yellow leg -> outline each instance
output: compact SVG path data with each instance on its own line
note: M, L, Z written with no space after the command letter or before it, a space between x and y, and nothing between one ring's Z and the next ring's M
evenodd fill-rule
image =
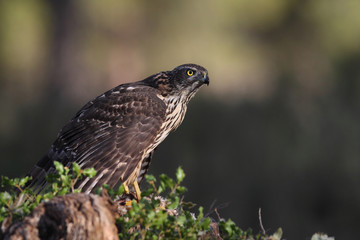
M134 186L137 198L138 202L141 198L141 191L138 184L136 180L135 180L133 184L133 186Z
M127 185L128 184L123 183L125 193L128 194L130 193L129 188Z

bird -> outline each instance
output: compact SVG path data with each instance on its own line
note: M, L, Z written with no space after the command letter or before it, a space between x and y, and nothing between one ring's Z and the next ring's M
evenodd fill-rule
M188 104L202 85L209 85L208 71L202 66L194 64L183 64L169 71L163 71L152 75L140 81L122 84L104 93L85 104L61 130L45 156L39 160L31 170L28 175L32 177L29 188L42 190L47 184L45 175L55 172L54 161L57 161L70 168L74 162L84 168L94 168L97 172L96 177L79 179L75 184L75 188L87 193L106 184L113 188L120 180L126 194L130 193L129 187L135 190L135 195L138 200L142 197L139 185L149 169L150 162L154 151L165 138L181 124L184 119Z

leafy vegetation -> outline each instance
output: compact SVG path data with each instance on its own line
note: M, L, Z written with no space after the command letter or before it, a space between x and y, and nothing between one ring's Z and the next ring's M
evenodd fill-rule
M251 230L243 231L231 220L220 219L216 222L210 218L205 216L203 207L199 207L193 214L188 208L193 208L195 204L184 202L182 195L187 189L181 184L185 176L184 171L179 167L176 172L176 180L173 179L164 174L160 174L159 183L153 175L147 175L146 180L148 184L148 188L142 192L142 198L139 202L132 200L131 204L126 213L117 220L119 228L119 235L120 239L209 239L215 237L214 233L219 235L224 239L281 239L281 229L271 237L264 234L260 234L254 235ZM75 182L79 179L85 177L93 177L97 172L93 169L82 169L75 163L70 169L55 161L56 174L48 174L47 179L49 186L40 193L36 194L30 189L24 187L30 179L29 177L11 179L7 177L1 177L1 186L7 190L0 193L0 221L9 220L12 222L20 221L42 202L47 201L56 196L61 196L70 193L77 193L80 191L74 188ZM108 191L109 195L114 199L120 197L124 193L124 189L121 185L117 190L104 186ZM214 228L218 228L217 232Z
M1 187L7 190L0 192L0 223L5 219L9 219L12 223L21 220L43 201L49 200L56 196L61 196L70 193L76 193L81 192L77 189L74 189L75 182L79 179L85 177L95 177L96 172L93 168L82 170L78 164L74 163L71 170L67 167L65 167L60 163L55 161L54 164L56 169L56 173L47 175L46 179L50 186L46 188L40 193L36 195L30 188L24 188L31 177L17 178L11 179L5 176L1 176Z

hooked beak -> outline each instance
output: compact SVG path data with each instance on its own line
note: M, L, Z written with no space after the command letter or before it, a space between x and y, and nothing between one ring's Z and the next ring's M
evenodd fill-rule
M206 72L203 76L202 80L202 84L203 82L204 84L209 85L209 78L207 73Z

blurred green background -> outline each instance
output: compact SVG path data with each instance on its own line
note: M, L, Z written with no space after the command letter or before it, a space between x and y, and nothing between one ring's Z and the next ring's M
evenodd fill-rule
M152 174L164 173L172 175L180 164L187 174L185 185L189 188L185 200L199 203L209 210L214 200L221 217L233 219L241 228L259 231L258 208L262 207L262 218L265 229L271 232L282 226L285 239L309 239L314 232L321 231L340 239L357 239L360 211L360 1L307 0L167 1L124 0L88 1L2 0L0 7L0 175L22 176L45 154L61 128L79 108L92 98L121 83L136 81L163 70L170 70L180 64L192 62L208 68L211 82L209 87L203 87L190 104L184 123L175 133L171 134L155 153L150 170Z

